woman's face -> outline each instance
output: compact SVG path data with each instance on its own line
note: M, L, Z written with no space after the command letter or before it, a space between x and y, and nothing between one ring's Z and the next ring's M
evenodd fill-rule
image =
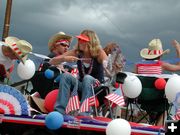
M88 42L80 39L78 39L79 50L85 52L83 51L87 51L88 47Z

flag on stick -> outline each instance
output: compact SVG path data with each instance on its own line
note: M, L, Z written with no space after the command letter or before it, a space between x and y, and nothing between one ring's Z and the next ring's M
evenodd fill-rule
M77 90L73 90L71 94L71 96L68 102L66 109L66 114L67 114L72 111L78 110L80 107L79 99L78 95Z
M105 98L118 105L119 106L124 106L125 104L124 98L120 93L120 89L118 89L114 92L109 94L110 95L105 96Z

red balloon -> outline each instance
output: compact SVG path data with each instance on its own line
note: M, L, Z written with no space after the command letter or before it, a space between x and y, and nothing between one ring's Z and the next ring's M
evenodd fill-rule
M54 111L54 107L57 97L59 91L60 90L56 89L52 91L47 94L45 98L44 105L44 106L48 112L50 112Z
M166 81L164 78L158 78L157 80L156 78L155 84L154 84L156 89L160 90L164 90L165 89Z

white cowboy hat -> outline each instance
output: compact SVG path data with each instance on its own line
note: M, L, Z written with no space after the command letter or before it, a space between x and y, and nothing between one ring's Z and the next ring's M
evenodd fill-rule
M50 38L48 43L48 47L50 51L51 51L55 42L61 39L64 39L69 41L69 44L72 40L72 36L68 35L67 35L63 32L59 32L57 33Z
M164 54L170 53L169 52L170 50L168 49L164 51L163 52L162 44L160 39L153 39L149 44L148 48L145 48L140 51L140 56L145 59L154 59L159 57L163 55Z
M6 38L5 39L5 44L10 47L15 54L22 63L24 64L27 58L27 56L32 50L32 45L28 42L24 40L21 40L15 37L8 37Z

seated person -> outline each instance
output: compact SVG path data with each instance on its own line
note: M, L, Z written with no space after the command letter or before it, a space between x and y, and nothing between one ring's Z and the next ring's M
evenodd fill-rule
M38 92L41 98L45 98L46 95L52 90L59 87L59 84L54 82L54 80L55 78L50 79L46 78L45 74L44 73L47 69L51 69L52 70L57 74L59 73L59 70L54 66L52 66L48 63L49 59L46 59L40 66L38 70L33 77L32 79L31 77L31 81L33 85L33 89L31 90L30 94L32 94L36 92ZM63 54L69 49L71 41L72 41L72 36L67 35L63 32L59 32L54 35L49 39L48 46L51 53L48 56L51 58L58 56Z
M50 61L51 64L56 65L62 62L77 62L79 73L79 78L74 78L71 74L65 73L61 75L61 81L59 87L59 91L57 99L55 105L55 111L57 111L63 114L67 114L66 110L71 93L72 92L79 92L82 94L81 101L81 108L85 100L87 99L87 98L92 96L93 95L92 86L96 81L97 78L101 83L104 82L103 61L107 60L107 56L100 44L100 41L97 35L94 31L90 30L83 30L79 36L76 36L78 40L78 42L75 46L75 48L71 50L60 56L52 58ZM89 115L89 110L86 110L85 113L81 113L80 115ZM79 103L78 101L77 104Z

